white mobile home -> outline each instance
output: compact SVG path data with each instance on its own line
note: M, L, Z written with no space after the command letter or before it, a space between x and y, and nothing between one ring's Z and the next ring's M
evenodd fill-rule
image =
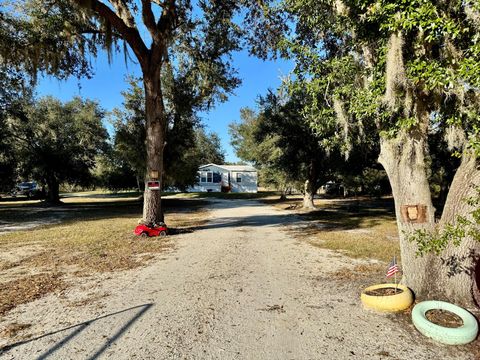
M257 170L251 166L241 165L225 165L208 164L199 167L198 174L198 182L190 191L207 192L240 192L257 193Z

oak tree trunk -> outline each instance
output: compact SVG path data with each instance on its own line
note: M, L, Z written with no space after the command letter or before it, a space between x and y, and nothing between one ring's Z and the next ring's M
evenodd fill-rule
M145 102L146 124L146 145L147 155L145 184L149 180L155 180L160 182L160 189L162 188L163 178L163 152L164 154L166 127L167 123L162 94L160 72L162 67L157 65L150 71L144 71ZM161 203L161 190L151 190L145 185L144 198L143 221L147 223L156 222L154 223L163 222L164 218Z
M52 204L60 204L59 189L59 183L57 179L54 174L50 174L46 177L47 189L46 198L46 202Z
M315 209L314 202L314 196L318 189L318 173L317 164L314 159L310 162L309 169L308 178L305 182L304 189L303 208L310 209Z
M480 301L478 284L474 279L478 277L480 252L480 240L467 235L457 247L450 242L447 247L433 262L434 268L438 270L435 275L435 292L439 298L454 302L472 308L474 299L480 306ZM471 213L474 209L465 199L478 196L478 188L480 184L480 173L476 157L471 154L465 154L452 182L447 198L442 216L438 225L440 230L449 224L455 224L459 215L473 221Z
M469 217L473 208L465 202L465 198L476 194L476 187L480 186L480 175L476 159L472 156L465 156L453 180L440 222L435 224L435 217L428 180L428 171L425 161L428 155L428 151L425 132L421 131L413 131L409 133L403 132L393 139L382 139L379 161L384 167L388 175L392 190L395 203L395 209L399 234L403 276L402 280L420 298L441 299L457 303L467 307L473 307L474 293L479 291L475 282L475 266L478 270L478 260L480 243L473 238L465 238L458 247L451 244L438 256L431 254L417 256L417 244L408 240L409 234L418 229L423 229L429 232L440 231L449 223L454 223L457 215ZM404 210L402 215L402 206L416 206L425 211L424 218L419 222L409 219Z
M381 139L379 161L386 170L390 183L395 203L395 210L400 240L400 249L402 262L403 280L418 296L422 297L427 295L431 283L434 279L426 271L430 256L422 257L416 257L417 245L408 241L407 235L418 229L433 230L435 225L434 220L434 212L428 180L426 164L427 146L426 139L422 132L418 131L409 133L403 132L393 139ZM421 205L425 210L425 220L419 223L410 222L402 217L402 207L407 205Z
M308 209L313 209L315 208L314 203L314 196L316 192L316 189L314 189L310 180L306 180L305 183L304 187L303 208Z

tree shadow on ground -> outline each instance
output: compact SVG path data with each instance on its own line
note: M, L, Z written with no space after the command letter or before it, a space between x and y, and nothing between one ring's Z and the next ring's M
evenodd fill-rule
M395 220L394 213L393 203L388 201L374 201L361 203L355 201L345 201L339 204L328 205L318 209L304 213L282 213L281 210L276 214L270 215L259 215L240 217L218 217L213 221L206 224L195 227L194 230L234 227L282 226L292 226L300 231L312 230L312 232L325 231L334 231L349 230L374 226L382 224L385 220Z
M148 311L154 304L152 303L147 303L105 315L71 326L58 330L50 332L34 338L14 343L0 348L0 356L17 347L24 345L71 330L74 330L50 347L35 359L40 360L47 359L60 349L65 346L71 341L79 335L91 325L100 320L139 309L113 334L107 337L102 346L93 353L88 359L91 360L97 359L109 346L115 342L126 333L128 329Z
M319 231L342 231L360 229L366 229L381 225L387 221L395 221L395 213L393 201L378 201L374 200L368 201L351 200L332 204L325 208L322 208L298 215L308 223L308 225L294 230L302 232L302 235L312 235Z
M100 201L89 201L78 203L65 203L59 206L51 206L35 204L10 204L0 206L0 228L27 223L36 223L48 225L60 222L70 222L94 220L99 220L113 218L138 216L140 219L142 212L142 201L138 199L130 200ZM188 212L197 210L208 205L208 201L204 200L178 199L166 199L162 201L166 213L173 212Z
M394 216L394 208L392 199L337 199L310 212L282 213L280 209L278 214L270 215L247 216L240 219L235 217L227 218L220 217L211 222L196 226L177 227L169 229L170 235L182 234L204 229L243 226L283 226L300 224L299 231L330 231L349 230L358 228L379 225L383 220L390 219ZM142 210L142 201L136 198L124 199L108 198L102 195L105 201L88 201L90 196L85 196L82 202L66 203L60 206L44 206L37 204L1 204L0 209L0 228L25 223L36 223L48 225L52 224L104 219L141 216ZM218 209L226 209L239 206L240 201L251 207L279 204L278 200L263 199L260 201L248 199L197 199L167 198L162 200L166 214L176 212L190 212L209 207L212 201L219 202L214 206Z

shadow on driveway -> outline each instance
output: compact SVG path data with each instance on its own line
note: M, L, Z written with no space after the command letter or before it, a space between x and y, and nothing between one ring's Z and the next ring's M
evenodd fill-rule
M146 304L140 305L109 314L65 328L58 330L30 339L11 344L0 348L0 356L7 353L14 348L46 338L66 331L74 329L74 330L62 339L46 350L35 359L40 360L48 358L84 331L91 325L100 320L117 315L133 311L134 313L124 325L116 332L107 338L103 345L90 356L86 359L92 360L97 359L109 346L115 342L139 319L155 304L151 303L148 303Z

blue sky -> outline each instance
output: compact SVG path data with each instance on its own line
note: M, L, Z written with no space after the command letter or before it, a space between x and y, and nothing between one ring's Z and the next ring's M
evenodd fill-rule
M247 52L242 51L234 54L234 64L237 69L242 82L241 86L235 90L235 94L231 96L227 102L220 104L209 112L200 114L207 131L214 131L220 136L226 155L226 160L231 162L238 161L231 146L228 131L228 123L240 120L240 108L245 107L255 107L255 102L258 96L265 94L268 88L276 89L281 82L281 77L286 76L292 68L292 64L283 60L275 61L264 61L248 56ZM122 53L114 56L113 64L109 65L105 53L100 51L99 57L92 60L95 73L92 79L81 79L71 78L66 81L60 81L56 79L47 77L40 79L37 89L39 96L51 95L67 102L74 96L79 95L83 97L97 100L104 109L109 111L116 107L121 107L122 101L121 91L128 88L124 78L128 74L140 76L139 66L131 63L126 67Z

